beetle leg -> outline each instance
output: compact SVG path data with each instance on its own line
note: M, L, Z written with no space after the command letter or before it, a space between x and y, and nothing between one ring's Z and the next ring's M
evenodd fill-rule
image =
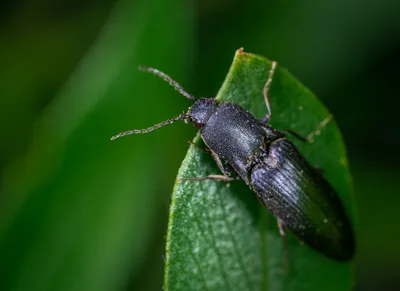
M277 224L279 229L279 232L282 237L286 237L285 226L282 220L278 218L277 220Z
M194 178L184 178L180 180L185 181L198 181L209 180L213 180L225 182L229 182L233 181L238 180L240 179L239 175L238 177L230 177L226 175L207 175L209 176Z
M282 254L283 258L283 268L286 273L288 270L288 247L286 234L285 230L285 226L282 220L278 218L277 219L277 223L279 230L279 232L283 240L283 250Z
M186 143L193 145L199 149L200 150L206 153L208 153L211 151L207 148L203 148L194 142L195 141L190 140Z
M305 137L294 131L290 129L288 129L283 131L284 134L290 133L291 134L295 137L304 142L312 142L307 138L309 137Z
M316 171L320 174L323 175L324 173L324 169L319 166L313 166Z
M312 143L314 141L313 137L316 135L320 135L322 129L333 119L333 115L331 114L329 114L317 127L316 129L315 129L306 136L307 140Z
M316 129L311 132L305 137L294 131L290 129L284 130L283 133L285 134L289 133L291 134L300 140L304 142L313 143L314 141L314 136L316 136L320 135L322 129L333 119L333 115L331 114L329 114L317 127Z
M226 176L231 177L234 172L234 170L229 164L225 163L225 165L224 165L219 157L214 151L210 150L212 156L221 172Z
M232 177L230 176L234 173L234 169L228 164L225 164L225 167L217 154L213 151L207 148L206 152L210 152L218 167L223 174L224 175L218 175L212 174L204 177L188 178L184 178L180 180L185 181L194 181L213 180L227 182L235 181L236 180L240 180L240 176ZM198 145L190 141L188 142L191 143L197 146L199 146ZM203 150L202 148L199 149Z
M263 91L264 99L267 109L268 113L260 120L264 123L267 124L270 119L271 115L271 109L268 94L270 86L272 82L273 77L277 64L276 60L275 62L274 60L271 65L271 68L269 72L269 76L267 81L264 87Z
M227 163L224 165L218 155L213 151L208 148L203 148L191 140L189 140L188 143L193 145L199 149L200 150L206 153L211 153L211 155L216 163L221 172L226 176L230 176L234 173L234 169Z

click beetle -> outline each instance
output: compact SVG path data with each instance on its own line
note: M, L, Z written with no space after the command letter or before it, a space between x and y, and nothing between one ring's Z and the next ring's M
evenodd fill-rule
M197 99L186 91L175 81L170 77L157 69L142 67L140 69L154 74L164 79L183 95L194 103L187 112L146 129L136 129L120 133L112 137L112 140L126 135L146 133L179 120L183 120L187 123L191 123L200 130L200 135L223 175L210 175L206 177L192 178L185 180L198 180L211 179L225 181L242 179L256 195L263 205L277 218L280 232L284 236L284 228L288 229L298 238L316 250L331 258L341 261L348 261L353 257L355 249L354 236L350 221L342 204L336 192L329 183L325 180L320 171L309 164L290 140L286 138L288 132L303 140L308 140L291 131L280 131L268 125L271 115L271 111L268 94L277 63L273 62L263 93L266 106L268 111L265 117L260 120L256 119L252 114L240 106L230 102L220 102L213 98L203 98ZM319 130L329 122L330 116L320 123Z

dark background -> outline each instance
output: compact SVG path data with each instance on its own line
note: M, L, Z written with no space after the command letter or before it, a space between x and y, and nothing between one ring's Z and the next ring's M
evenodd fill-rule
M93 0L79 1L20 0L4 1L0 4L0 243L0 290L161 290L163 278L163 255L170 197L175 176L195 129L179 123L150 134L109 141L110 135L132 128L144 128L180 113L191 104L159 79L137 71L137 65L153 66L171 75L195 96L214 97L225 77L236 49L244 47L245 51L259 54L277 61L319 96L336 118L346 141L358 204L358 236L357 277L359 290L387 290L399 281L395 276L399 262L400 148L399 128L400 2L372 0L302 1L221 1Z

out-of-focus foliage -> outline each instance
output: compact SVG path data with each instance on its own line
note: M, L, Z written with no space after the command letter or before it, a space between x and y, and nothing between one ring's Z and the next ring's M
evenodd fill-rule
M168 167L178 167L185 144L177 145L165 155L162 145L158 150L149 146L159 139L179 140L182 132L172 131L133 140L109 141L112 134L133 125L142 126L146 124L145 116L155 120L166 117L178 111L173 91L165 92L165 84L151 86L149 76L136 70L140 64L155 64L182 78L190 62L191 45L186 42L192 38L189 6L182 1L170 2L146 1L121 1L111 6L104 7L103 16L110 14L98 30L92 43L87 43L86 51L81 50L82 56L56 90L45 86L52 80L39 80L23 79L23 74L36 78L35 70L46 70L49 74L55 61L62 67L64 60L55 58L66 54L51 50L71 50L81 38L86 43L86 35L78 28L92 25L90 18L70 19L73 30L53 32L47 37L36 31L25 28L27 34L35 33L36 37L30 36L28 45L12 51L3 70L5 86L9 86L8 91L2 92L2 101L15 107L6 110L8 104L3 104L4 150L2 169L0 234L1 290L113 290L127 287L131 276L141 271L143 262L148 260L146 253L151 251L152 239L156 234L165 232L164 224L156 220L166 216L165 206L168 202L168 195L159 195L170 187L175 175ZM24 127L20 122L30 118L21 114L8 114L12 109L33 110L30 106L37 107L35 114ZM66 43L64 47L51 47L51 41ZM46 90L50 90L55 96L45 101ZM5 153L13 150L18 151L12 160ZM70 40L64 33L74 33L77 40ZM32 95L21 92L31 85ZM158 248L158 256L161 265L162 248ZM19 75L18 66L27 66ZM30 58L40 57L44 64ZM16 97L27 99L16 103ZM21 140L27 143L22 150ZM36 57L34 49L39 50ZM10 34L8 40L14 40Z
M122 130L146 127L182 112L190 103L158 79L137 71L138 64L156 67L171 75L196 96L214 96L222 84L233 53L239 47L277 61L320 97L335 116L349 151L349 164L353 174L358 205L358 280L361 291L376 286L381 291L400 259L398 226L400 142L397 125L400 42L400 2L375 0L301 1L185 1L127 0L77 1L19 0L0 3L0 127L2 138L0 147L0 290L161 290L163 274L163 259L169 202L175 175L187 149L186 142L197 132L182 122L147 135L129 137L111 142L110 136ZM379 265L385 266L385 280L380 281Z

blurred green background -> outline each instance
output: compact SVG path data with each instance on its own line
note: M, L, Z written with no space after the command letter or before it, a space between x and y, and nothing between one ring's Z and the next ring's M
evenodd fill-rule
M160 79L137 70L138 65L153 66L169 74L195 96L214 97L225 77L236 49L243 46L247 52L256 53L277 61L319 96L336 118L346 141L358 202L359 222L357 226L358 244L357 270L358 290L387 290L399 282L396 273L400 259L399 219L400 191L400 139L398 125L400 65L400 2L372 0L302 1L235 1L88 0L78 1L21 0L1 2L0 7L0 110L0 176L0 290L162 290L164 247L170 197L176 173L188 147L186 143L197 131L181 122L150 134L109 141L110 135L133 128L143 128L181 113L191 104Z

